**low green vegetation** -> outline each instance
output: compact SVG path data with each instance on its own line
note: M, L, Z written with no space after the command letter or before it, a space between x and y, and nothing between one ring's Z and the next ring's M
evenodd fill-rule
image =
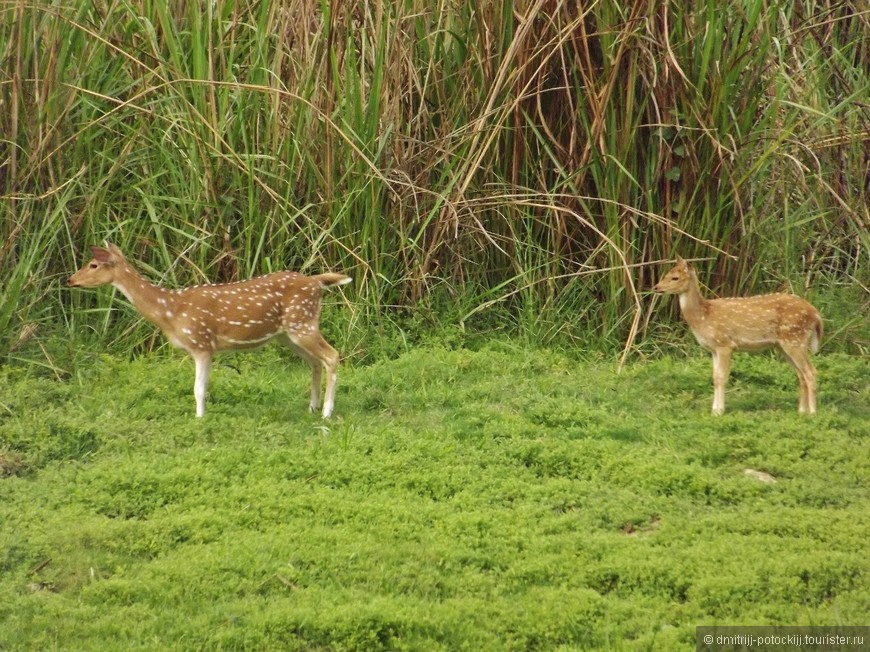
M419 346L393 359L341 368L336 417L328 423L307 413L308 369L279 348L222 358L213 375L208 415L194 419L192 364L181 355L150 354L131 359L79 352L74 374L60 381L51 370L13 365L0 368L0 465L0 649L574 650L579 649L693 649L697 624L863 625L870 610L870 490L870 393L867 361L837 353L818 356L820 413L813 419L797 416L797 381L787 364L768 355L736 356L724 417L708 415L712 391L708 357L666 356L629 365L618 375L611 360L580 359L495 340L477 350Z

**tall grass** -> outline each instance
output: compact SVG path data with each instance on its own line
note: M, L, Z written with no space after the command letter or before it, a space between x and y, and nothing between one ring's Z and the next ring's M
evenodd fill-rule
M0 1L0 239L0 350L14 348L24 328L90 327L106 340L149 345L150 329L139 328L132 312L109 317L106 294L65 292L61 283L94 241L114 240L155 279L171 284L234 279L279 268L348 270L357 279L350 302L351 323L369 328L430 314L476 328L515 328L536 339L571 338L582 344L609 347L631 345L652 317L648 291L658 263L675 254L707 260L704 278L713 291L742 292L790 287L802 293L834 285L852 287L866 309L870 247L870 179L868 171L870 17L860 2L747 0L728 4L606 0L589 4L557 0L450 3L439 0L264 3L83 0L43 2Z

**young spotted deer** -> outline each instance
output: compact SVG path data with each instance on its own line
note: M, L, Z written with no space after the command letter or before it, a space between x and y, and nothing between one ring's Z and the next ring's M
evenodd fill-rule
M288 345L312 367L312 380L310 408L314 412L320 407L321 369L325 368L327 376L322 415L327 419L333 411L338 353L319 333L322 290L352 282L350 277L335 273L306 276L293 272L278 272L235 283L203 285L176 290L168 290L149 283L126 260L118 247L107 243L107 248L91 246L93 259L69 278L69 286L92 287L111 284L127 297L144 318L159 327L173 345L188 352L195 360L196 376L194 390L197 417L203 417L213 353L259 347L275 337Z
M755 351L778 345L796 371L800 386L799 413L816 413L816 371L809 359L808 349L814 353L818 351L823 332L822 319L818 311L806 301L793 295L779 293L743 298L730 298L709 300L702 298L694 268L678 256L676 265L666 273L654 288L658 292L678 295L682 315L700 344L712 351L714 392L712 411L715 415L723 414L725 405L725 389L733 351Z

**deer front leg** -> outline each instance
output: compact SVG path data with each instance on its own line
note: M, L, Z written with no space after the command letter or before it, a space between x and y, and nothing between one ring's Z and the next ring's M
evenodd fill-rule
M210 353L198 353L193 355L195 363L196 374L194 392L196 403L196 417L203 417L205 413L205 407L206 395L209 381L212 359Z
M730 368L731 358L731 350L727 348L718 348L713 350L713 372L714 394L712 412L715 415L720 415L724 413L725 405L725 387L727 383Z

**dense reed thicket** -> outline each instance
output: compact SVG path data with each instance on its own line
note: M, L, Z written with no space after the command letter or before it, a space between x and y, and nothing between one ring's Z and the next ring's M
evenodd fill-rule
M0 314L0 350L7 351L36 327L65 329L86 323L104 337L138 343L133 311L109 318L107 293L71 293L62 284L86 254L86 245L110 238L155 279L171 284L234 279L279 268L348 270L357 280L348 297L351 326L408 318L515 326L544 341L562 334L610 346L633 342L649 322L653 303L646 293L660 263L675 253L700 259L710 289L726 293L850 285L866 303L870 234L870 14L855 0L739 0L731 3L636 0L402 1L181 2L177 0L11 0L0 4L0 275L4 290Z

